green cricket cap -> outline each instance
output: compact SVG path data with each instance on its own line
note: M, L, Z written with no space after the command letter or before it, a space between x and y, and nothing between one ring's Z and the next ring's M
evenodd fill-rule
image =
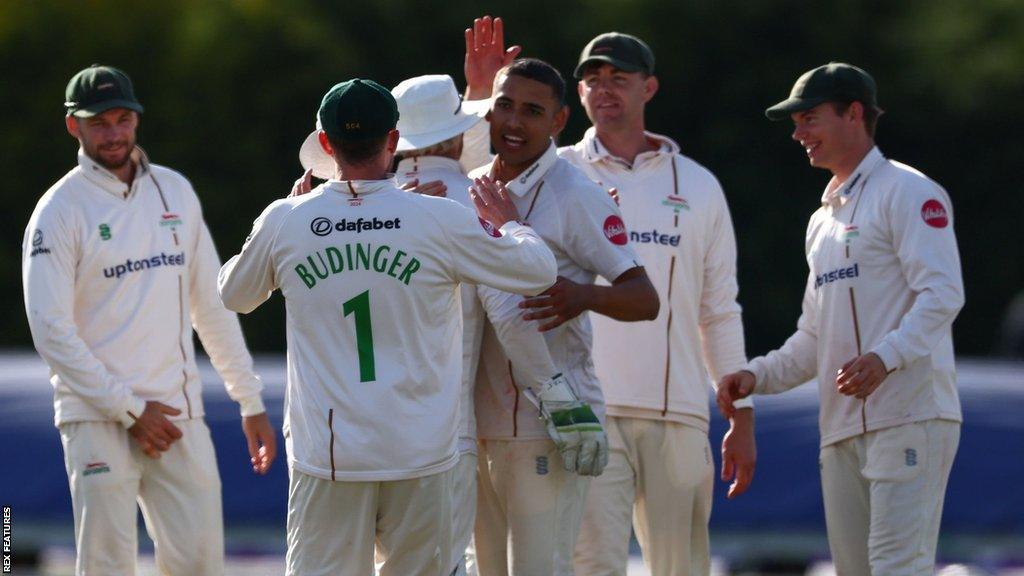
M792 88L789 98L767 109L764 114L771 120L776 121L785 119L795 112L807 110L826 102L861 102L865 108L877 108L875 81L868 73L858 67L843 63L832 62L807 72L800 76Z
M390 91L374 81L356 78L337 84L328 91L323 98L318 113L320 125L330 138L343 141L355 141L372 139L384 136L391 130L396 128L399 115L397 103Z
M626 72L644 72L648 74L653 74L655 62L654 54L648 45L638 38L632 35L616 32L609 32L598 35L585 46L580 55L578 64L574 72L574 78L581 79L585 65L592 63L606 63Z
M125 108L141 113L143 108L136 98L131 81L123 71L113 67L94 64L72 76L66 88L66 100L64 104L67 114L82 118L87 118L114 108Z

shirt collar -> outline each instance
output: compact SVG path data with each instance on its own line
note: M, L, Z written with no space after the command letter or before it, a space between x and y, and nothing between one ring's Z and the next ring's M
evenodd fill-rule
M538 182L542 180L558 159L557 148L553 140L551 141L548 148L541 156L538 160L525 170L511 182L506 183L507 189L517 196L522 197L535 187ZM497 159L494 160L489 171L492 175Z
M464 173L461 164L456 160L447 157L437 156L417 156L403 159L399 162L396 172L405 175L410 176L417 172L433 169L440 169L457 172L461 174Z
M844 205L855 197L863 188L869 176L879 164L885 161L885 157L875 145L862 160L854 171L841 185L837 184L834 176L829 182L821 199L822 204Z
M352 198L356 198L382 191L396 189L392 174L388 174L385 179L373 180L338 180L332 179L327 181L324 185L325 190L342 194L347 197Z
M128 192L132 190L137 182L149 174L149 160L142 147L136 146L130 154L130 161L136 165L136 171L132 183L126 184L106 168L85 154L84 150L80 148L77 155L78 164L86 178L104 190L121 198L125 198Z
M586 131L581 141L585 160L592 163L602 161L613 161L629 165L627 161L617 157L607 150L597 135L595 127L591 126ZM680 153L680 147L676 142L666 136L644 131L645 137L657 145L656 150L639 154L633 164L638 164L646 158L665 154L674 155Z

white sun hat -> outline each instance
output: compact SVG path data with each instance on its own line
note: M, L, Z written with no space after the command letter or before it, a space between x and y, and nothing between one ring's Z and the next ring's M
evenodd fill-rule
M397 127L399 133L398 152L424 148L442 142L466 131L482 120L489 107L490 100L464 102L451 77L447 75L425 75L405 80L391 90L398 104L399 116Z
M334 159L325 152L320 145L318 133L322 130L322 125L320 121L318 112L315 122L315 128L305 139L300 147L299 158L303 168L307 170L312 169L312 175L318 178L326 180L334 178L337 169Z
M391 91L398 104L399 118L397 126L400 136L397 149L403 151L424 148L461 134L482 120L490 106L490 99L463 101L455 86L453 79L447 75L427 75L404 80ZM299 158L304 169L312 169L312 175L321 179L335 178L337 168L334 160L320 146L318 133L323 129L317 113L315 128L305 139L300 147Z

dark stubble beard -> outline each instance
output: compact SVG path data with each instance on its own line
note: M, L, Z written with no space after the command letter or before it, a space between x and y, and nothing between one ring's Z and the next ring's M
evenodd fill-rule
M135 147L135 141L132 139L127 141L126 151L122 159L116 162L112 162L101 156L101 150L97 147L91 150L92 146L88 141L83 140L83 148L88 156L93 160L107 169L113 171L121 168L131 161L131 153Z

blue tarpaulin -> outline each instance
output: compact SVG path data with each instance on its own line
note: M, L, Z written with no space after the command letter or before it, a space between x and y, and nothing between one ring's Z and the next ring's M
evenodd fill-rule
M1024 478L1024 365L963 359L958 365L959 385L965 420L958 454L949 483L943 521L943 533L991 533L1024 535L1024 491L1016 487ZM725 500L726 483L716 482L712 530L755 532L825 532L818 466L817 388L812 382L783 395L756 398L756 425L759 456L755 481L748 493L733 501ZM0 477L0 501L11 508L19 521L72 522L71 505L58 430L53 426L52 388L47 381L47 368L37 356L28 352L0 355L0 448L4 470ZM242 526L285 526L287 478L283 438L279 438L280 457L266 477L252 474L236 403L231 402L215 372L204 358L200 365L203 380L206 417L216 447L222 483L226 529ZM266 385L264 397L273 424L281 429L286 367L283 356L258 357L257 368ZM712 446L718 446L727 424L714 413L711 429Z

